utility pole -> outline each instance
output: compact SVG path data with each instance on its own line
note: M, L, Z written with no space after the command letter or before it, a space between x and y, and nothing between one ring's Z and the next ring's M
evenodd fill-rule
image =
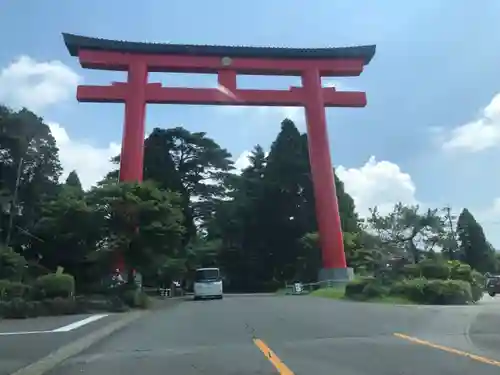
M15 184L13 197L10 206L9 215L9 219L6 238L6 246L9 246L11 238L14 221L14 216L18 213L17 206L18 192L19 188L22 169L24 159L25 158L21 157L18 164Z

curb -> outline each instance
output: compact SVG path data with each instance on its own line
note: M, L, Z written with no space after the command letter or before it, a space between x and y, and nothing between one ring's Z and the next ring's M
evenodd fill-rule
M123 318L110 324L95 332L93 332L71 343L58 349L37 361L10 374L11 375L41 375L51 370L65 360L80 353L96 343L138 319L147 313L143 311L139 311L137 312L129 313Z

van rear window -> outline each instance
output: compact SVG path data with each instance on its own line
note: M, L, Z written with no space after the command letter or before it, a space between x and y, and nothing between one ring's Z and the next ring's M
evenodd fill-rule
M219 271L215 269L211 270L197 270L196 272L195 281L197 282L210 281L214 281L219 279Z

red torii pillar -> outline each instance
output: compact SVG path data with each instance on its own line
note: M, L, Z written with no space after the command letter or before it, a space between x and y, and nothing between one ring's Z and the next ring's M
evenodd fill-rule
M77 99L81 102L125 102L125 119L120 166L120 181L142 181L143 172L145 111L146 103L275 106L305 106L311 169L313 181L323 266L319 276L321 280L345 280L352 278L352 270L347 267L343 244L343 239L326 126L325 107L363 107L367 104L365 92L338 92L333 88L322 88L321 76L358 76L367 62L363 57L351 58L309 59L235 58L216 56L199 56L190 54L146 54L128 50L127 42L111 41L114 46L112 52L102 47L103 40L65 35L66 44L71 53L78 56L83 68L122 70L128 71L127 83L114 83L110 86L78 86ZM213 73L218 75L219 89L162 87L161 83L148 83L148 71L199 73ZM237 74L288 75L297 75L302 77L302 87L293 87L288 90L249 90L237 89L236 80ZM374 45L370 51L373 57ZM239 47L222 47L228 49Z

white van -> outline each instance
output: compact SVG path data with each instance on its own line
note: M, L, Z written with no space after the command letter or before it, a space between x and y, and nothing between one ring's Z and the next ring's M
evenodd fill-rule
M223 299L223 288L222 281L219 268L200 268L196 270L194 286L194 299L197 300L204 298L212 298Z

